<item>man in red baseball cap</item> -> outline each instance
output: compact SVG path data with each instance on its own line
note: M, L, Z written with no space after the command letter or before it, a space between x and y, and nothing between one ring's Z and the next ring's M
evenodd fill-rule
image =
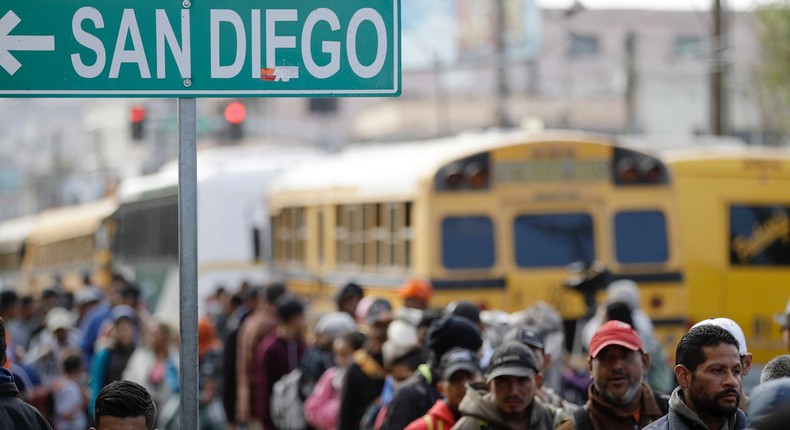
M628 324L618 321L608 321L595 332L590 343L590 353L588 364L592 382L589 388L589 399L584 406L572 414L572 419L564 422L557 430L582 430L586 429L605 430L626 430L641 429L667 413L667 401L657 397L643 380L650 364L649 355L643 351L643 343L636 331Z

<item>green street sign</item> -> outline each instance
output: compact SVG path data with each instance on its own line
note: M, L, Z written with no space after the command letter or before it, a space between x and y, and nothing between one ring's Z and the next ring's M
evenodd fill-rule
M177 97L398 96L401 89L400 39L400 0L13 0L4 0L0 6L0 97Z

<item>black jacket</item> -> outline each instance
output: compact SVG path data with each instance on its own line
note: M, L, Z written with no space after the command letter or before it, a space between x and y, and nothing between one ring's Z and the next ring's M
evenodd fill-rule
M0 421L3 429L14 430L52 430L52 428L40 413L33 407L17 397L19 393L12 376L8 370L4 368L0 368Z
M354 361L350 366L346 373L341 391L338 430L359 430L360 422L369 406L380 396L384 385L385 373L381 364L382 359L380 355L372 356L362 349L354 353Z
M422 364L410 378L397 388L389 405L387 415L381 430L402 430L412 422L426 414L441 397L436 387L436 378L428 365Z

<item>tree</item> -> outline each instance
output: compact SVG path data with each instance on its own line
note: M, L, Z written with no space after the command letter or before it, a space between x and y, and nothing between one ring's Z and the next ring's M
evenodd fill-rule
M790 0L778 0L773 3L761 6L755 10L755 19L758 36L761 42L763 50L763 59L762 66L758 72L758 91L765 129L778 131L786 141L790 136L790 42Z

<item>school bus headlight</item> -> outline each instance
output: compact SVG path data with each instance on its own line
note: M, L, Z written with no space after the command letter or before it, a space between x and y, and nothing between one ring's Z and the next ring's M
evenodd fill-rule
M622 159L617 165L617 174L618 182L624 184L634 184L638 182L639 178L639 170L634 162L630 159Z

